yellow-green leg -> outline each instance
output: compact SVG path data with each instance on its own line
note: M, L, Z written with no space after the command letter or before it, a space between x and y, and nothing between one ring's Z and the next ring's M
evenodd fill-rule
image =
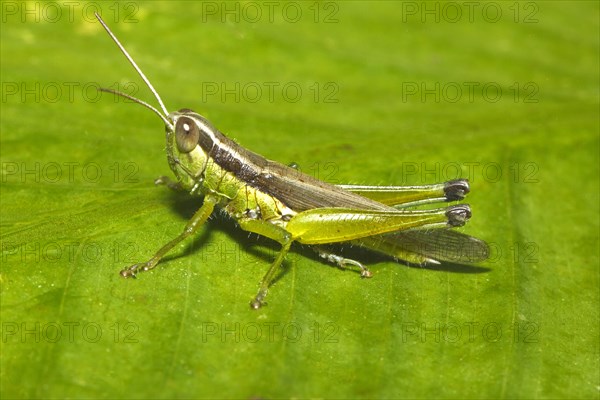
M261 281L259 289L257 294L250 304L251 308L256 309L260 308L262 305L266 304L264 300L268 292L268 288L276 273L286 256L289 251L292 241L290 241L283 245L281 250L278 255Z
M212 196L206 196L202 206L194 215L186 225L182 233L161 248L151 259L144 263L137 263L121 271L120 275L126 278L135 276L139 271L147 271L154 268L159 262L171 249L191 235L195 233L204 223L209 218L213 211L218 199Z
M256 233L274 240L281 244L282 247L279 253L260 283L259 289L257 294L250 304L251 308L257 309L266 304L264 300L268 292L269 287L279 268L282 264L293 242L293 238L285 229L262 220L253 220L249 219L238 221L242 229L246 231Z

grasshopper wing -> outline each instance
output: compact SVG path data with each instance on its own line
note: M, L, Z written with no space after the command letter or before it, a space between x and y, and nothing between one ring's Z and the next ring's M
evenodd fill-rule
M332 207L341 207L370 210L392 211L396 209L379 202L343 189L334 185L321 181L311 176L279 163L269 160L265 160L260 174L256 176L251 184L266 193L278 199L295 211L299 212L317 208Z
M461 233L448 228L440 228L438 229L416 229L403 231L362 239L357 243L362 246L415 264L432 263L443 261L454 263L475 263L488 259L490 251L487 243L481 240Z

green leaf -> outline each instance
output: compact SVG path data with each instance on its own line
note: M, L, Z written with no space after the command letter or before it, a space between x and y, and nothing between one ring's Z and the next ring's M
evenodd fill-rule
M598 156L599 152L598 2L496 2L492 3L372 2L272 2L179 2L62 4L3 2L1 47L2 73L1 166L1 287L2 349L0 380L2 398L565 398L599 398ZM149 111L108 94L96 95L95 85L126 91L152 104L157 102L91 15L99 7L110 26L154 84L170 110L192 107L245 147L282 163L296 162L306 172L333 183L378 184L426 184L463 176L471 180L473 218L462 231L490 242L492 259L476 267L411 268L372 253L349 250L375 273L369 281L321 262L311 250L296 245L269 294L267 307L252 312L248 305L277 250L276 244L238 230L234 222L217 214L195 238L178 247L153 271L133 280L122 279L117 272L135 262L144 261L181 231L202 200L152 185L155 177L168 174L162 123Z

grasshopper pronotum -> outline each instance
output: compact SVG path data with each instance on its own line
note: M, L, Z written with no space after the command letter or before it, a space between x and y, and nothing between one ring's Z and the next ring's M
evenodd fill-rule
M406 208L423 204L462 200L469 191L468 180L461 179L425 186L378 186L332 185L302 173L296 169L267 159L242 147L221 133L206 119L192 110L184 109L169 113L155 89L100 16L96 14L97 18L154 95L160 106L162 112L145 102L123 93L108 89L100 90L125 97L150 109L161 118L166 127L167 157L169 165L178 180L172 183L165 176L156 181L187 191L192 195L203 196L203 204L187 224L181 234L165 245L147 262L135 264L121 271L122 277L134 277L136 273L154 268L166 253L200 228L217 207L222 209L238 223L240 228L269 238L281 244L281 250L260 283L258 293L250 304L255 310L263 305L270 284L294 241L314 246L320 256L342 268L351 265L360 269L361 277L372 277L371 272L360 262L339 256L320 246L337 243L347 242L380 252L412 264L438 263L442 261L469 263L485 260L490 252L484 241L456 232L452 228L464 225L471 215L470 207L464 203L437 209L418 210Z

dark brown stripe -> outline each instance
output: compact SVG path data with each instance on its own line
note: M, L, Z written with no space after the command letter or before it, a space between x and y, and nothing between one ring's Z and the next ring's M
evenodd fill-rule
M225 171L230 172L237 178L252 187L279 200L292 209L298 212L314 208L327 207L345 207L361 209L386 210L396 210L375 201L344 190L314 178L290 167L269 160L240 146L213 127L211 123L196 113L187 113L185 114L201 121L211 130L210 134L200 129L199 145L212 160Z

